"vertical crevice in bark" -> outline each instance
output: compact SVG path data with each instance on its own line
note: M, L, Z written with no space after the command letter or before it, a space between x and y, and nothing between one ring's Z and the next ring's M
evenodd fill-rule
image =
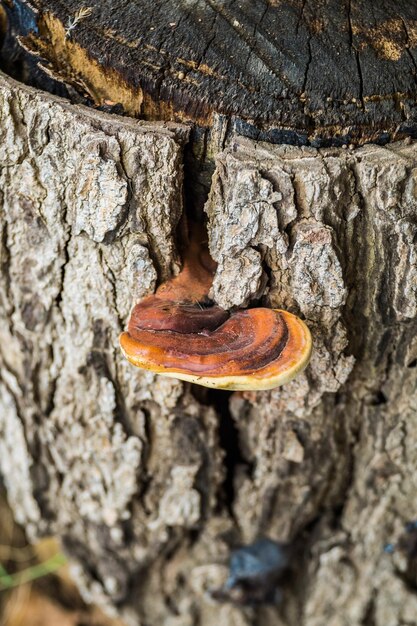
M239 432L230 411L229 403L232 392L228 392L216 390L209 390L207 394L207 403L215 409L219 420L219 443L224 453L224 462L225 475L219 495L221 501L227 510L230 516L235 519L233 509L235 500L235 496L237 473L237 469L241 472L244 470L249 476L251 472L251 464L247 462L242 453L239 438Z
M376 626L375 615L375 603L373 598L372 598L369 603L362 621L360 626Z
M204 128L202 129L195 127L191 129L190 140L185 147L184 154L184 193L185 211L192 220L202 222L204 218L204 206L208 196L212 177L214 170L214 161L207 158L207 153L210 131Z

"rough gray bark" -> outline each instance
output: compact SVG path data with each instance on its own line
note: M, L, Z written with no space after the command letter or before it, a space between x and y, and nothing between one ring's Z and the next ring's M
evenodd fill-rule
M417 613L417 596L401 575L410 566L403 553L385 554L384 543L397 541L406 521L415 517L417 403L416 384L417 332L416 198L417 147L412 144L324 150L267 145L236 137L218 154L207 209L211 254L219 263L212 296L223 306L241 305L264 295L269 303L304 315L313 333L315 348L310 368L286 387L268 392L231 394L229 418L221 415L213 395L195 392L191 386L133 369L121 356L117 340L135 300L178 267L174 233L182 211L182 159L188 129L181 125L136 122L74 106L0 76L1 249L0 308L0 467L16 517L32 540L50 533L60 536L73 559L73 573L85 597L121 614L128 624L182 626L222 624L281 626L395 626L412 623ZM260 536L298 542L298 551L279 607L240 608L216 603L207 591L224 583L231 548ZM221 421L233 419L228 438L221 434Z

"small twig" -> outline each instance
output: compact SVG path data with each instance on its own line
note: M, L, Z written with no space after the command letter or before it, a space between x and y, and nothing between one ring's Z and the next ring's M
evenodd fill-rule
M65 31L65 38L67 39L71 37L71 33L81 21L85 19L92 14L94 8L90 7L81 7L73 16L68 18L67 23Z

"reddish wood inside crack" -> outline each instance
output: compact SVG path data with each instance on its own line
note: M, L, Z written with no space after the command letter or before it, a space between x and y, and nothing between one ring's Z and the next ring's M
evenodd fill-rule
M311 338L308 329L300 319L285 311L261 308L230 312L210 303L207 295L211 286L215 266L208 253L201 230L195 230L185 254L183 269L179 275L159 287L155 294L144 299L133 308L127 332L122 334L120 340L122 350L130 362L139 367L207 386L229 389L265 389L275 387L289 380L308 363L311 350Z

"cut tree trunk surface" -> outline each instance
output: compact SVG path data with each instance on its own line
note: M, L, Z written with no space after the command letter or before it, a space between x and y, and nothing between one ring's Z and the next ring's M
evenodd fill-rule
M9 29L3 41L2 64L21 81L0 74L0 468L14 512L33 540L52 533L60 537L73 560L73 573L85 598L97 602L133 626L403 626L415 623L417 613L416 538L417 412L417 146L410 139L388 144L340 148L274 144L381 140L413 131L415 8L404 3L313 3L208 2L94 3L91 14L78 14L82 3L5 1ZM218 263L213 286L213 300L227 309L258 301L302 316L312 331L315 351L308 369L285 387L266 392L212 392L131 368L117 345L133 304L179 268L179 225L182 215L196 213L205 210L211 257ZM268 604L261 588L255 589L258 607L215 601L228 575L228 559L234 548L266 536L292 546L291 568L280 584L282 604ZM23 84L23 80L69 97L64 99Z
M203 126L212 126L215 115L226 115L242 134L272 142L323 145L387 140L417 133L416 82L417 52L417 4L406 0L327 0L319 2L306 0L190 0L165 1L133 0L128 1L102 0L97 4L82 0L8 0L10 18L25 47L41 59L41 63L52 76L81 90L99 107L109 100L120 104L128 115L139 115L147 119L192 120Z

